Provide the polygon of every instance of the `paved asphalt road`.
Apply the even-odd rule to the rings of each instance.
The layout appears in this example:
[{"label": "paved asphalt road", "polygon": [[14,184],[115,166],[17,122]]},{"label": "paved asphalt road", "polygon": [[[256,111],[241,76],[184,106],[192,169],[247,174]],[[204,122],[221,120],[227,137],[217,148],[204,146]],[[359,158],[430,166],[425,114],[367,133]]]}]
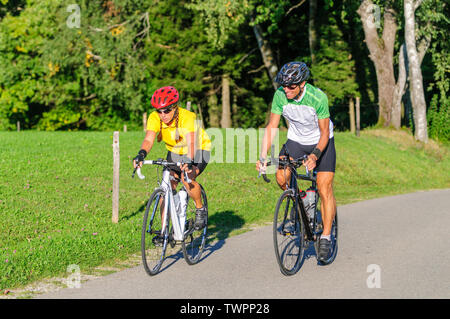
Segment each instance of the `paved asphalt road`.
[{"label": "paved asphalt road", "polygon": [[339,251],[335,262],[328,266],[318,266],[314,255],[305,261],[299,272],[295,276],[285,277],[280,273],[274,254],[271,226],[263,227],[219,242],[209,247],[200,263],[193,266],[186,265],[181,252],[166,259],[161,273],[153,277],[148,276],[141,266],[122,271],[83,283],[81,288],[65,288],[55,292],[37,296],[37,298],[169,298],[217,299],[339,298],[450,298],[450,238],[449,234],[450,218],[450,189],[408,194],[371,200],[339,207]]}]

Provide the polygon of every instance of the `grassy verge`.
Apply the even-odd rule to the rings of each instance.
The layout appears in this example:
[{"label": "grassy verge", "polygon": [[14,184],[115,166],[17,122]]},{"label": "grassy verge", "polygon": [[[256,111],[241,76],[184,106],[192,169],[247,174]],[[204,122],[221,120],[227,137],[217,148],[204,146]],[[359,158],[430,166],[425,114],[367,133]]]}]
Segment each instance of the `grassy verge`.
[{"label": "grassy verge", "polygon": [[[0,289],[9,289],[54,276],[67,276],[67,265],[77,264],[83,272],[112,260],[124,260],[140,250],[140,233],[143,210],[147,199],[156,185],[156,170],[149,168],[145,170],[146,180],[131,179],[131,161],[138,149],[144,136],[144,132],[129,132],[120,134],[121,167],[120,178],[120,220],[118,224],[111,223],[112,168],[112,132],[44,132],[26,131],[21,132],[0,132]],[[426,146],[415,143],[410,136],[402,132],[379,130],[367,130],[358,138],[348,133],[337,133],[335,138],[338,157],[335,190],[338,205],[384,196],[434,188],[450,188],[450,164],[448,147]],[[207,191],[210,210],[210,231],[212,238],[223,239],[261,224],[271,221],[274,207],[280,192],[275,182],[268,184],[257,178],[254,163],[236,164],[210,164],[199,179]],[[166,152],[164,146],[158,143],[149,158],[165,157]],[[281,140],[285,140],[285,131],[281,136]]]}]

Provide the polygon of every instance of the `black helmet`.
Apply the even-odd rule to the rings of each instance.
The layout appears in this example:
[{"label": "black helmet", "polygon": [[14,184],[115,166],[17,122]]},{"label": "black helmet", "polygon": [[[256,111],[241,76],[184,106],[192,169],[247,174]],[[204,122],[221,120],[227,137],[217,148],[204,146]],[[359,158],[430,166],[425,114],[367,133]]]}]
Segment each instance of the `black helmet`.
[{"label": "black helmet", "polygon": [[284,65],[278,73],[276,77],[275,81],[283,86],[289,86],[293,84],[298,84],[304,81],[308,80],[310,73],[309,69],[304,62],[289,62]]}]

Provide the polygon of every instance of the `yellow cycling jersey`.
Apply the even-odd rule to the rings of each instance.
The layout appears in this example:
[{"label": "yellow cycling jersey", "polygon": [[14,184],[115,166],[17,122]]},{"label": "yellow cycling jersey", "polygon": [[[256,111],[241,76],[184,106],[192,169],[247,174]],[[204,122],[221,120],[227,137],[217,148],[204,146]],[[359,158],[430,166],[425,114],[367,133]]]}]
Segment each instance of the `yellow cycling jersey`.
[{"label": "yellow cycling jersey", "polygon": [[180,107],[179,106],[178,123],[178,130],[180,138],[178,144],[175,139],[176,135],[176,122],[175,120],[168,126],[160,120],[159,114],[155,111],[150,114],[147,123],[147,130],[154,131],[157,135],[162,129],[162,141],[164,141],[168,150],[179,155],[184,155],[188,154],[187,135],[190,133],[194,132],[197,139],[196,145],[196,149],[211,151],[211,141],[205,130],[201,127],[201,123],[197,121],[195,113],[189,111]]}]

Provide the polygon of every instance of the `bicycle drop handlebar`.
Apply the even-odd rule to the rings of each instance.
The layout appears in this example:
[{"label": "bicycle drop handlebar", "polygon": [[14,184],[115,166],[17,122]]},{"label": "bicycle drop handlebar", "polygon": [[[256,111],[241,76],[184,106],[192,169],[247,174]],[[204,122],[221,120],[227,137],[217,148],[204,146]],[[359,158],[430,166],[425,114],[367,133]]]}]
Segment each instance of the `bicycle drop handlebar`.
[{"label": "bicycle drop handlebar", "polygon": [[[305,160],[307,160],[308,156],[306,155],[297,159],[291,160],[288,154],[286,159],[280,159],[274,158],[274,145],[272,145],[271,149],[271,158],[266,164],[266,166],[274,165],[289,166],[293,167],[295,169],[301,166]],[[315,181],[316,179],[310,172],[306,166],[305,165],[306,171],[306,175],[295,175],[300,179],[312,181]],[[265,182],[269,183],[271,181],[267,177],[264,171],[264,173],[263,173],[260,169],[259,175],[258,177],[262,175]]]},{"label": "bicycle drop handlebar", "polygon": [[[156,160],[145,160],[141,163],[144,165],[159,165],[170,169],[173,167],[181,167],[185,164],[187,164],[188,163],[180,162],[170,162],[166,160],[160,159]],[[132,177],[133,179],[136,172],[137,176],[141,179],[145,179],[145,176],[141,173],[141,169],[140,167],[136,167],[133,172]],[[183,171],[185,181],[190,184],[192,181],[188,176],[186,171]],[[188,167],[191,168],[192,164],[188,164]]]}]

